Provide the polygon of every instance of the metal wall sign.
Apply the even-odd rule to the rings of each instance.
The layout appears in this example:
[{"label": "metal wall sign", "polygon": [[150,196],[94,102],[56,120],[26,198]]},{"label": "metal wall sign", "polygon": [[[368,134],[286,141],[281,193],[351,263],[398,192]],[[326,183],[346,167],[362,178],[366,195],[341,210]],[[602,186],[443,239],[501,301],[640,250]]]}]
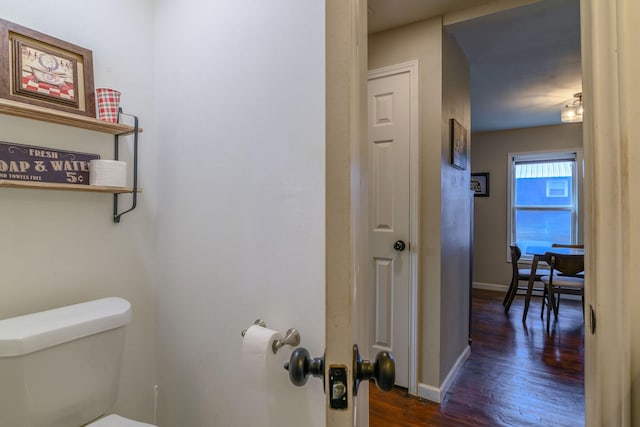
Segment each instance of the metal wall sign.
[{"label": "metal wall sign", "polygon": [[74,184],[89,185],[89,161],[101,158],[96,154],[75,152],[48,148],[4,142],[0,142],[0,179],[7,180]]}]

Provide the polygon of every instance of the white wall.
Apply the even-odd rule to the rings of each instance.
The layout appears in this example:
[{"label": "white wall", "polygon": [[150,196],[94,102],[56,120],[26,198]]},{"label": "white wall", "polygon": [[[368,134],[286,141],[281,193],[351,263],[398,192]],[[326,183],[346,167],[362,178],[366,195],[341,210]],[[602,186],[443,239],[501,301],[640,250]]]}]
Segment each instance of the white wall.
[{"label": "white wall", "polygon": [[[121,296],[132,302],[134,321],[128,326],[120,392],[115,410],[123,415],[145,421],[152,420],[152,393],[155,380],[155,160],[156,144],[153,125],[152,16],[153,0],[131,2],[124,0],[103,1],[70,0],[54,5],[46,0],[0,0],[0,16],[5,19],[93,50],[95,86],[107,86],[122,90],[122,105],[125,110],[138,115],[145,131],[140,138],[140,184],[144,189],[137,210],[124,216],[120,225],[112,222],[112,195],[106,194],[0,188],[0,295],[0,318],[7,317],[106,296]],[[113,156],[113,138],[99,133],[0,115],[0,140],[4,141],[101,154],[105,159]],[[124,157],[130,149],[126,143],[121,146]]]},{"label": "white wall", "polygon": [[156,81],[159,159],[159,216],[158,361],[160,390],[160,423],[163,427],[260,426],[306,425],[324,426],[324,398],[321,381],[312,378],[304,388],[293,388],[281,366],[291,351],[288,347],[278,354],[279,361],[269,367],[281,375],[267,386],[242,379],[240,332],[260,316],[273,329],[299,328],[303,344],[315,357],[323,354],[325,305],[324,296],[324,3],[292,0],[239,2],[230,0],[211,2],[158,0],[157,5],[155,65],[160,77]]},{"label": "white wall", "polygon": [[[140,183],[144,190],[137,209],[115,226],[111,221],[111,195],[1,189],[0,210],[0,270],[3,274],[0,318],[109,295],[123,296],[133,303],[134,319],[128,330],[120,392],[115,410],[123,415],[151,422],[157,354],[160,391],[159,423],[164,426],[324,425],[324,398],[321,381],[312,380],[306,388],[294,389],[282,367],[291,349],[281,350],[272,370],[275,383],[262,390],[253,383],[240,383],[240,332],[260,316],[274,329],[299,328],[304,346],[316,357],[324,351],[324,2],[309,4],[292,1],[248,5],[230,1],[207,3],[195,1],[67,1],[53,20],[50,2],[0,0],[1,17],[93,50],[96,86],[109,86],[122,90],[124,110],[139,114],[144,131],[140,146]],[[112,155],[112,138],[92,132],[0,116],[0,140]],[[156,281],[159,310],[156,317]]]}]

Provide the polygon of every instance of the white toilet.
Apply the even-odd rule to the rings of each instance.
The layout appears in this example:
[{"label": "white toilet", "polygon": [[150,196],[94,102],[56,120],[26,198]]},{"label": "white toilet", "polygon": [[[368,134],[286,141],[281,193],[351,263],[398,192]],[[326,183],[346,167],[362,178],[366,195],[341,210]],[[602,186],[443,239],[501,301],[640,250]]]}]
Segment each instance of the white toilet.
[{"label": "white toilet", "polygon": [[121,358],[124,344],[124,327],[131,321],[131,305],[126,299],[111,297],[8,319],[0,320],[0,413],[0,426],[27,427],[154,427],[149,424],[134,421],[109,413],[115,402],[117,392]]}]

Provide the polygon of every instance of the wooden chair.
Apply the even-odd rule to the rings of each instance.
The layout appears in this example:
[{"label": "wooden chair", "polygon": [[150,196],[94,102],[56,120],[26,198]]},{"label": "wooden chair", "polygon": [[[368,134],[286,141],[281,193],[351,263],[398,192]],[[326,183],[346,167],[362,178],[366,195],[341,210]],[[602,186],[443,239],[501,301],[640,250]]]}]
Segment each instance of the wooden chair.
[{"label": "wooden chair", "polygon": [[[531,271],[529,268],[519,268],[518,262],[521,257],[521,251],[517,245],[511,245],[510,247],[511,253],[512,277],[510,285],[503,301],[504,308],[505,313],[508,313],[511,305],[516,295],[521,291],[526,294]],[[549,270],[542,270],[538,269],[535,276],[535,281],[539,282],[542,276],[549,274]],[[532,293],[533,296],[544,296],[544,288],[534,288],[535,294]],[[520,285],[520,281],[527,282],[523,285]]]},{"label": "wooden chair", "polygon": [[547,252],[544,257],[544,261],[550,266],[550,270],[549,275],[545,275],[541,279],[545,286],[547,296],[546,300],[547,308],[547,333],[549,333],[550,325],[550,313],[553,308],[555,318],[557,319],[559,308],[559,296],[562,294],[581,295],[582,299],[583,315],[584,313],[584,276],[578,274],[584,272],[584,255],[564,255],[551,252]]},{"label": "wooden chair", "polygon": [[[569,248],[584,249],[584,245],[582,244],[568,244],[558,243],[554,243],[553,242],[552,247],[559,248]],[[559,308],[560,302],[560,295],[559,294],[556,303]],[[582,272],[577,274],[578,277],[584,277],[584,272]],[[565,274],[559,274],[562,276]]]}]

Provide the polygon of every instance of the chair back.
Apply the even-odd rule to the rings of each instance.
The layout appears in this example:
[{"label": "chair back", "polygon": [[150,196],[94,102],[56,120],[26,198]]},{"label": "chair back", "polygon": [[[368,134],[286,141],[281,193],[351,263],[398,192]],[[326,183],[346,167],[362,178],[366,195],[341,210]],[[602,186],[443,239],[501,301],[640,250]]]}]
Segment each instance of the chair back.
[{"label": "chair back", "polygon": [[554,243],[553,242],[552,247],[563,248],[571,248],[584,249],[584,245],[582,244],[566,244]]},{"label": "chair back", "polygon": [[545,262],[550,266],[551,270],[550,275],[553,276],[554,270],[566,276],[574,276],[584,271],[584,255],[570,255],[547,252],[544,257]]},{"label": "chair back", "polygon": [[511,257],[512,269],[513,277],[516,278],[519,276],[519,271],[518,262],[521,257],[521,251],[517,245],[510,245]]}]

